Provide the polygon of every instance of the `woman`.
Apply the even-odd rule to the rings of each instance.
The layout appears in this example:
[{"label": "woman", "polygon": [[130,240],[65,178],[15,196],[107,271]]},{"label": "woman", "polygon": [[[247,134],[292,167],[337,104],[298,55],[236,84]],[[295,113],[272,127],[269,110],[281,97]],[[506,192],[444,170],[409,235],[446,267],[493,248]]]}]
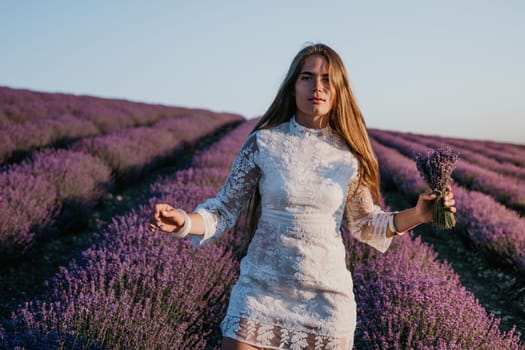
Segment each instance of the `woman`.
[{"label": "woman", "polygon": [[[304,48],[295,57],[275,99],[242,146],[228,178],[216,198],[209,199],[190,214],[166,204],[156,204],[150,223],[151,228],[171,233],[181,238],[189,234],[193,245],[200,246],[219,237],[226,229],[234,225],[242,208],[247,206],[253,234],[245,256],[242,260],[240,276],[232,291],[226,317],[221,324],[224,349],[352,349],[356,321],[356,312],[351,275],[345,265],[345,251],[340,233],[340,226],[344,224],[356,238],[383,252],[387,250],[393,237],[431,220],[435,194],[421,194],[415,207],[399,212],[382,212],[378,206],[380,199],[378,165],[370,145],[363,118],[350,88],[345,68],[338,54],[326,45],[316,44]],[[449,187],[444,205],[455,212],[453,195]]]}]

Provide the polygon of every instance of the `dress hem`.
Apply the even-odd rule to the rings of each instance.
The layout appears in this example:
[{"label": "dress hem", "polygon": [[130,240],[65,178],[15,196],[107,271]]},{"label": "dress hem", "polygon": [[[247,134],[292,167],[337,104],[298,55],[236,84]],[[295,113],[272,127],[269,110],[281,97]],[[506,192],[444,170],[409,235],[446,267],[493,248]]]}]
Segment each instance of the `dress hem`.
[{"label": "dress hem", "polygon": [[253,346],[265,349],[275,349],[282,350],[286,349],[299,350],[315,349],[318,350],[348,350],[352,348],[353,344],[353,331],[349,330],[339,330],[337,335],[324,332],[316,332],[317,329],[301,330],[285,327],[278,323],[269,323],[234,315],[227,314],[221,324],[222,336]]}]

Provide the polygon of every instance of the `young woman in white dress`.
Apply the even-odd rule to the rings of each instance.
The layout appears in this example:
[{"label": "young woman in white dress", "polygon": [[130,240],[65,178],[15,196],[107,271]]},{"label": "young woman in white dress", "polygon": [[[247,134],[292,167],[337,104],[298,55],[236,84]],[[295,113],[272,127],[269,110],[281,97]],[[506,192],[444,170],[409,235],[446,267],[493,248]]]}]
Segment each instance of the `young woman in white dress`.
[{"label": "young woman in white dress", "polygon": [[[168,204],[160,203],[155,206],[150,222],[151,228],[171,233],[182,238],[189,234],[192,244],[197,247],[216,239],[227,229],[235,224],[241,210],[247,206],[252,236],[246,255],[241,262],[240,276],[232,291],[226,316],[221,324],[224,350],[275,349],[352,349],[356,318],[356,311],[351,274],[345,266],[345,251],[340,232],[341,225],[345,225],[352,235],[382,252],[386,251],[393,237],[431,220],[435,194],[421,194],[415,206],[400,212],[383,212],[378,205],[380,200],[378,164],[371,147],[362,115],[351,90],[344,65],[336,52],[326,45],[316,44],[305,47],[296,55],[274,101],[243,144],[228,178],[216,197],[208,199],[189,214]],[[452,212],[456,211],[452,192],[449,187],[444,203]]]}]

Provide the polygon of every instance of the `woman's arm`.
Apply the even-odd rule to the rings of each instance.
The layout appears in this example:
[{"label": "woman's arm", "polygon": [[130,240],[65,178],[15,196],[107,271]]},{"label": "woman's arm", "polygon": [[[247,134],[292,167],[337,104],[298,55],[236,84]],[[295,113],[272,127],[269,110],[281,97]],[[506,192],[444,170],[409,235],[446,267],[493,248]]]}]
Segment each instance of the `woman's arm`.
[{"label": "woman's arm", "polygon": [[389,247],[394,236],[388,234],[388,223],[393,213],[385,212],[375,203],[368,187],[359,181],[359,175],[355,174],[353,178],[350,179],[347,200],[345,204],[343,225],[351,235],[360,241],[369,245],[381,252],[385,252]]},{"label": "woman's arm", "polygon": [[205,202],[198,205],[194,212],[189,214],[168,204],[162,203],[156,204],[149,222],[150,228],[167,232],[181,238],[190,233],[193,246],[200,246],[212,239],[218,238],[225,230],[235,225],[238,216],[257,186],[261,175],[257,160],[258,156],[257,133],[251,133],[242,146],[232,166],[229,176],[215,198],[208,198]]},{"label": "woman's arm", "polygon": [[[386,251],[390,245],[393,237],[403,233],[423,223],[432,221],[432,215],[435,197],[433,194],[421,194],[415,207],[399,212],[384,212],[378,205],[374,204],[371,194],[367,186],[360,183],[358,175],[350,180],[349,189],[350,196],[345,206],[345,214],[346,222],[344,224],[350,233],[356,238],[382,252]],[[447,186],[444,204],[451,212],[456,212],[455,203],[450,186]],[[389,220],[393,220],[392,225]],[[394,230],[390,229],[393,225]]]},{"label": "woman's arm", "polygon": [[[421,194],[418,199],[416,206],[397,213],[393,215],[393,223],[397,232],[393,232],[389,226],[387,233],[387,237],[392,237],[412,229],[424,223],[431,222],[432,220],[432,214],[436,197],[436,194]],[[446,194],[444,200],[444,206],[453,213],[456,212],[454,196],[451,187],[447,185],[446,190]]]}]

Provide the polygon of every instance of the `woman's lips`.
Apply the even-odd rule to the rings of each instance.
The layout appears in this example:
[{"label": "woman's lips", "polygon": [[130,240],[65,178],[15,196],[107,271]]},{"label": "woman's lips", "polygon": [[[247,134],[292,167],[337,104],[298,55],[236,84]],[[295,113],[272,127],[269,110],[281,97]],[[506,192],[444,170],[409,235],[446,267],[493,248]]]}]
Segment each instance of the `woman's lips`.
[{"label": "woman's lips", "polygon": [[320,104],[325,102],[325,99],[318,97],[313,97],[308,99],[310,101],[314,104]]}]

